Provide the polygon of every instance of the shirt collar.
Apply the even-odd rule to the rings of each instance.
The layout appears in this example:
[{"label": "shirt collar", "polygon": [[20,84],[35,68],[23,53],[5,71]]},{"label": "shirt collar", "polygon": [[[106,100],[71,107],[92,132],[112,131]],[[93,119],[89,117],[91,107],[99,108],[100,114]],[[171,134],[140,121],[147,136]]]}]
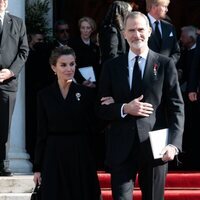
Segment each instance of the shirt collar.
[{"label": "shirt collar", "polygon": [[[131,61],[137,56],[135,53],[130,50],[129,51],[128,56],[128,60]],[[148,55],[149,49],[149,48],[146,50],[141,54],[139,56],[146,60]]]},{"label": "shirt collar", "polygon": [[160,20],[156,20],[152,15],[151,16],[149,12],[148,15],[148,16],[150,20],[150,22],[152,25],[156,22],[154,21],[158,21],[160,24]]},{"label": "shirt collar", "polygon": [[2,20],[2,24],[4,19],[5,13],[5,11],[0,14],[0,19]]},{"label": "shirt collar", "polygon": [[196,48],[196,43],[189,49],[191,50],[195,48]]}]

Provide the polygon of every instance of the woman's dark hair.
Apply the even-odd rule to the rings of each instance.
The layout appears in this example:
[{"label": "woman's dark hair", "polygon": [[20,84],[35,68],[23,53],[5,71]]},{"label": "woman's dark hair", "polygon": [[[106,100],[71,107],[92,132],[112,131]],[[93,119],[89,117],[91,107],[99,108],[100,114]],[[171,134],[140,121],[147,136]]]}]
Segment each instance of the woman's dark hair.
[{"label": "woman's dark hair", "polygon": [[71,55],[75,58],[76,58],[74,50],[70,47],[66,45],[58,47],[57,47],[52,51],[49,61],[50,65],[56,65],[58,58],[63,55]]},{"label": "woman's dark hair", "polygon": [[114,1],[110,6],[106,15],[103,21],[103,22],[102,26],[106,26],[113,25],[121,30],[123,29],[123,24],[125,17],[128,13],[129,4],[128,2],[120,1]]}]

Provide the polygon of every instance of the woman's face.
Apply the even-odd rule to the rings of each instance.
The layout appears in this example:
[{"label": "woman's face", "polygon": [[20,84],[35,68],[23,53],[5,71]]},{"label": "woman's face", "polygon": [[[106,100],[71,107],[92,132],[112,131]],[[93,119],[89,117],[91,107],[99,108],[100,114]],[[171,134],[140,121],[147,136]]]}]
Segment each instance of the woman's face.
[{"label": "woman's face", "polygon": [[63,81],[67,81],[72,80],[74,76],[76,64],[75,59],[76,58],[72,55],[64,55],[60,56],[57,60],[57,61],[56,65],[52,65],[52,68],[55,73],[56,73],[58,80]]},{"label": "woman's face", "polygon": [[92,31],[92,27],[91,26],[87,21],[83,21],[80,26],[80,30],[81,38],[85,39],[89,39],[91,35]]}]

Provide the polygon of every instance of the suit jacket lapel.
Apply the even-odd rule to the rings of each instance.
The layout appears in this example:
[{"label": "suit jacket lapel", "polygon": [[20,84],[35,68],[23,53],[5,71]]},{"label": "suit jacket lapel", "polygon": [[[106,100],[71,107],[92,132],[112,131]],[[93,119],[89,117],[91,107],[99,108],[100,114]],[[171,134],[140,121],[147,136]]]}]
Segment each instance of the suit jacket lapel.
[{"label": "suit jacket lapel", "polygon": [[1,41],[1,46],[3,46],[5,41],[8,41],[6,39],[9,35],[11,31],[12,21],[12,20],[8,14],[6,13],[5,13],[3,25],[3,29]]},{"label": "suit jacket lapel", "polygon": [[[151,41],[152,39],[157,47],[158,48],[162,47],[162,44],[159,44],[159,41],[156,36],[155,33],[153,26],[151,23],[150,19],[149,18],[147,14],[147,17],[149,21],[149,23],[152,29],[151,37]],[[162,26],[161,25],[161,27],[162,27]],[[162,41],[163,43],[163,40]]]},{"label": "suit jacket lapel", "polygon": [[162,33],[163,41],[162,39],[163,43],[162,46],[164,47],[166,44],[168,46],[169,39],[170,31],[166,24],[164,23],[166,22],[161,21]]},{"label": "suit jacket lapel", "polygon": [[[158,55],[156,54],[151,50],[150,49],[148,54],[146,63],[143,77],[143,84],[144,88],[143,86],[144,90],[145,88],[149,88],[149,84],[153,83],[151,82],[154,81],[155,81],[157,77],[156,77],[157,75],[157,71],[160,64],[159,64],[157,59]],[[144,92],[145,94],[145,91]]]},{"label": "suit jacket lapel", "polygon": [[123,56],[122,63],[120,63],[121,67],[119,68],[121,68],[119,73],[121,73],[122,81],[123,86],[124,84],[124,88],[129,94],[131,90],[130,91],[129,78],[128,61],[128,55],[127,53]]}]

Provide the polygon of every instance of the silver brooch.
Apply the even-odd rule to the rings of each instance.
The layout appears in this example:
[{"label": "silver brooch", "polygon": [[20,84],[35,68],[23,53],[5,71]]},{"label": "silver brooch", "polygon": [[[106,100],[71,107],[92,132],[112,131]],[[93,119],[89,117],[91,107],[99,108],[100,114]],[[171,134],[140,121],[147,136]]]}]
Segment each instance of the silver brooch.
[{"label": "silver brooch", "polygon": [[81,94],[79,93],[74,94],[76,95],[77,102],[78,101],[80,101]]}]

